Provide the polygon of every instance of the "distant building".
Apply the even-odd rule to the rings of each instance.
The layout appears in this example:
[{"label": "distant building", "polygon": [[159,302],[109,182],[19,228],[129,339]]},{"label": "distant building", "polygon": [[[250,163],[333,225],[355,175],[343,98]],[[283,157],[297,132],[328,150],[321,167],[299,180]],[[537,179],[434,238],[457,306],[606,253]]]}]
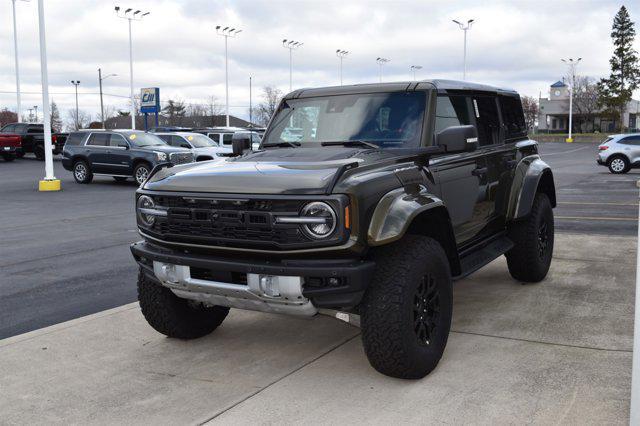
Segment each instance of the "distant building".
[{"label": "distant building", "polygon": [[[159,115],[159,126],[171,126],[190,127],[194,128],[201,127],[217,127],[226,125],[226,115],[205,116],[183,117],[175,117],[171,121],[167,116]],[[105,127],[108,129],[125,129],[131,127],[131,118],[128,116],[119,116],[110,118],[105,121]],[[235,127],[247,127],[251,125],[251,122],[229,115],[230,126]],[[136,128],[140,130],[144,129],[144,116],[137,115],[136,118]],[[155,116],[149,115],[147,119],[149,128],[155,127]],[[253,127],[261,127],[254,124]]]},{"label": "distant building", "polygon": [[[549,91],[549,97],[539,99],[538,130],[543,133],[568,133],[569,111],[569,86],[563,81],[557,81],[550,86]],[[588,117],[580,117],[574,108],[573,125],[573,132],[592,132],[596,131],[606,133],[614,132],[618,126],[619,118],[614,122],[613,118],[609,115],[605,115],[602,110],[596,112]],[[627,105],[624,115],[623,123],[623,127],[632,130],[637,130],[640,120],[640,101],[636,100],[631,100]]]}]

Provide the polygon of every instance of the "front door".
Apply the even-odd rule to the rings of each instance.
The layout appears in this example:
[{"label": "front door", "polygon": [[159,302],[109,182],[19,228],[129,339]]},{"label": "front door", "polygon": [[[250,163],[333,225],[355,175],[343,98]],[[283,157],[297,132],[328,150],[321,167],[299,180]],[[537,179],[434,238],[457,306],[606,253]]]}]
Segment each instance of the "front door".
[{"label": "front door", "polygon": [[129,176],[133,173],[128,143],[123,136],[113,133],[109,133],[109,145],[106,154],[105,160],[107,173],[115,175],[125,175]]}]

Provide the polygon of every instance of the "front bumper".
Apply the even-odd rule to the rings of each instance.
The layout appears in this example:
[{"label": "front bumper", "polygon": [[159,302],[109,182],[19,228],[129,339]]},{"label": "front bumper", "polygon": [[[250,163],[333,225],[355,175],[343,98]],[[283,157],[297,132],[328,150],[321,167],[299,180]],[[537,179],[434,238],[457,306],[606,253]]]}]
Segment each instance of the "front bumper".
[{"label": "front bumper", "polygon": [[[219,273],[227,273],[231,276],[246,275],[246,286],[251,286],[251,280],[258,276],[299,277],[301,285],[301,296],[311,301],[315,308],[350,310],[359,304],[366,289],[373,276],[375,266],[375,262],[356,259],[332,259],[314,260],[282,259],[270,261],[260,260],[242,260],[189,253],[169,249],[141,241],[131,245],[131,251],[136,261],[148,277],[169,287],[168,281],[161,276],[158,267],[176,265]],[[183,273],[187,273],[184,268],[174,268]],[[245,291],[244,287],[236,287],[234,289]],[[252,307],[242,306],[248,310]],[[188,284],[188,279],[182,281]],[[239,286],[243,284],[233,284]]]},{"label": "front bumper", "polygon": [[15,154],[19,149],[18,147],[12,146],[2,146],[4,147],[0,147],[0,154]]}]

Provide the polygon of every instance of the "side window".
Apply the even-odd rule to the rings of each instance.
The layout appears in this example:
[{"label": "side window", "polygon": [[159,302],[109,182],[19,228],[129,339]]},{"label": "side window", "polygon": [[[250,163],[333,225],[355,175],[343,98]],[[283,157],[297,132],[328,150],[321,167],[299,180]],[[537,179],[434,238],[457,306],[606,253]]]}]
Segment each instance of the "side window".
[{"label": "side window", "polygon": [[121,135],[117,134],[111,134],[110,137],[109,146],[112,147],[119,147],[128,146],[128,144],[124,138]]},{"label": "side window", "polygon": [[175,135],[172,135],[170,145],[177,147],[191,147],[190,145],[183,137]]},{"label": "side window", "polygon": [[93,133],[89,138],[86,144],[86,145],[91,146],[108,146],[110,137],[110,134],[104,133]]},{"label": "side window", "polygon": [[495,96],[478,96],[473,98],[473,108],[476,119],[479,142],[479,146],[486,146],[496,144],[500,142],[500,124],[496,100]]},{"label": "side window", "polygon": [[220,136],[219,134],[211,133],[207,135],[210,136],[208,137],[214,141],[214,142],[219,143],[220,141]]},{"label": "side window", "polygon": [[527,130],[522,109],[522,105],[519,96],[500,96],[500,106],[505,129],[505,140],[524,137],[527,135]]},{"label": "side window", "polygon": [[3,127],[2,132],[5,133],[13,133],[15,130],[16,125],[14,124],[10,124]]},{"label": "side window", "polygon": [[155,135],[164,141],[165,142],[170,144],[171,139],[171,135]]},{"label": "side window", "polygon": [[26,133],[27,131],[28,125],[26,124],[15,124],[14,131],[14,132],[19,133]]},{"label": "side window", "polygon": [[226,133],[224,134],[223,135],[223,143],[224,145],[228,145],[232,143],[233,134]]},{"label": "side window", "polygon": [[620,144],[638,146],[640,146],[640,136],[629,136],[619,141]]},{"label": "side window", "polygon": [[439,96],[437,99],[435,125],[435,135],[447,128],[452,126],[467,125],[471,124],[467,98],[463,96]]},{"label": "side window", "polygon": [[83,139],[86,134],[86,133],[77,132],[73,132],[71,133],[70,133],[66,141],[65,140],[65,145],[70,145],[68,146],[75,145],[79,145]]}]

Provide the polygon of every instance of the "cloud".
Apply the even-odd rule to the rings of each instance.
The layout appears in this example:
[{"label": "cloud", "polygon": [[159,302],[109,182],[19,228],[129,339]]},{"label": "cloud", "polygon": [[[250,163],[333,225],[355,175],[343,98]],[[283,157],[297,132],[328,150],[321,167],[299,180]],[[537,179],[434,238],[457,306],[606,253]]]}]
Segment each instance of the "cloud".
[{"label": "cloud", "polygon": [[[163,100],[174,97],[190,102],[203,102],[211,94],[224,101],[224,39],[216,35],[215,24],[230,25],[244,29],[238,37],[229,40],[230,103],[233,113],[244,116],[249,102],[249,76],[253,79],[255,104],[261,86],[274,85],[288,92],[289,73],[288,51],[282,47],[281,40],[287,38],[303,41],[305,46],[293,52],[294,88],[339,84],[337,48],[352,52],[344,61],[344,84],[378,81],[379,70],[374,58],[381,56],[392,59],[384,68],[385,81],[411,79],[410,65],[422,65],[418,78],[461,78],[463,32],[450,20],[474,18],[475,22],[468,34],[468,79],[475,81],[514,88],[524,94],[536,96],[565,73],[560,57],[583,57],[579,73],[598,77],[606,75],[612,48],[609,36],[612,19],[621,4],[613,1],[501,1],[480,3],[476,1],[303,1],[299,0],[243,1],[149,1],[120,4],[152,12],[142,22],[133,22],[134,72],[136,92],[141,87],[159,86]],[[95,114],[99,109],[97,69],[119,75],[104,81],[106,96],[105,103],[126,109],[129,81],[127,21],[116,17],[112,7],[117,3],[94,0],[51,0],[45,2],[50,85],[52,96],[62,109],[72,108],[75,100],[70,79],[80,79],[80,107]],[[17,2],[21,79],[25,106],[40,103],[40,86],[37,4],[33,1],[29,3]],[[0,4],[0,16],[5,22],[0,27],[0,44],[7,47],[0,51],[0,106],[15,107],[15,89],[10,1]],[[632,19],[639,20],[640,7],[632,3],[629,7]]]}]

